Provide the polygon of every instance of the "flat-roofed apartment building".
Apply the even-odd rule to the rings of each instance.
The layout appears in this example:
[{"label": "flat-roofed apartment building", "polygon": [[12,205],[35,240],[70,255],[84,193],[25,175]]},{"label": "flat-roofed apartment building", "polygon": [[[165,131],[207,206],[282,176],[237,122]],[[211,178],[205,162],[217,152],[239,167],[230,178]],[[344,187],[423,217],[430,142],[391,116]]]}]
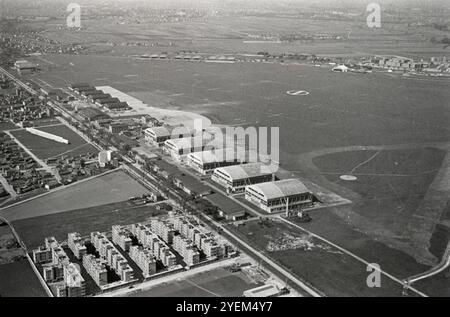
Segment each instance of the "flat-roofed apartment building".
[{"label": "flat-roofed apartment building", "polygon": [[313,201],[313,195],[301,181],[297,179],[286,179],[273,182],[269,182],[247,186],[245,190],[245,199],[268,213],[282,212],[288,210],[293,210],[312,205]]},{"label": "flat-roofed apartment building", "polygon": [[186,159],[188,154],[208,150],[213,150],[223,148],[223,142],[221,142],[214,140],[212,135],[207,133],[202,133],[201,135],[197,135],[193,137],[168,140],[164,142],[164,146],[163,151],[171,156],[175,160],[183,163]]},{"label": "flat-roofed apartment building", "polygon": [[160,146],[164,145],[164,142],[170,139],[184,138],[192,136],[193,132],[189,128],[181,126],[173,127],[175,126],[161,126],[157,127],[147,128],[144,132],[145,140],[150,143]]},{"label": "flat-roofed apartment building", "polygon": [[82,259],[85,254],[87,253],[87,249],[79,233],[75,232],[68,234],[68,245],[70,249],[74,254],[77,259]]},{"label": "flat-roofed apartment building", "polygon": [[53,237],[45,238],[45,247],[41,247],[33,251],[33,261],[38,264],[42,264],[42,276],[44,280],[48,285],[56,297],[80,297],[86,294],[86,289],[85,281],[81,274],[78,267],[71,263],[68,256],[57,240]]},{"label": "flat-roofed apartment building", "polygon": [[187,155],[187,162],[191,167],[199,172],[204,175],[212,173],[214,169],[221,167],[243,164],[245,163],[245,160],[238,157],[238,152],[231,148],[224,148],[226,149],[221,149],[205,151],[191,153]]},{"label": "flat-roofed apartment building", "polygon": [[245,164],[223,167],[214,170],[211,179],[215,182],[226,188],[228,193],[237,193],[244,192],[246,186],[261,183],[273,181],[275,177],[274,173],[277,171],[277,166],[260,163],[249,163]]}]

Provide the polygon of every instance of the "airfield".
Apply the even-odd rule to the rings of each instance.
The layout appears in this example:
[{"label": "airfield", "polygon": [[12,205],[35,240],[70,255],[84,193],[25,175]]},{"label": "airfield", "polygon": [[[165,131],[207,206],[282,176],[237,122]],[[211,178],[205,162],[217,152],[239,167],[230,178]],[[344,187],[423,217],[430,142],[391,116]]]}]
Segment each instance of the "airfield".
[{"label": "airfield", "polygon": [[[333,73],[329,69],[307,65],[289,65],[262,63],[217,64],[194,62],[159,60],[144,60],[130,57],[97,55],[83,56],[50,55],[40,60],[43,71],[33,76],[53,87],[65,87],[74,82],[87,82],[99,86],[109,86],[130,95],[151,107],[192,112],[205,116],[220,125],[281,127],[280,147],[282,167],[296,176],[307,179],[350,200],[353,204],[318,209],[311,212],[312,222],[309,229],[381,265],[401,279],[424,271],[437,262],[442,254],[450,237],[445,209],[450,189],[449,178],[450,122],[448,81],[429,78],[412,79],[393,74],[375,73],[371,74]],[[303,266],[298,270],[291,264],[304,256],[295,251],[287,255],[276,250],[274,256],[286,266],[292,266],[298,275],[321,287],[329,294],[336,294],[341,287],[362,287],[360,279],[344,278],[343,284],[326,283],[320,275],[321,270],[305,275]],[[401,290],[398,284],[394,283],[376,295],[398,295]],[[315,261],[321,258],[333,263],[346,263],[346,258],[336,260],[327,253],[310,256]],[[239,233],[251,243],[256,230],[242,228]],[[354,263],[355,276],[363,277],[365,267]],[[352,237],[359,233],[360,244],[356,245]],[[331,276],[336,272],[331,269],[323,276]],[[300,89],[309,93],[295,95]],[[62,206],[58,206],[53,212],[62,211]],[[375,243],[377,252],[370,252]],[[276,222],[274,230],[281,225]]]}]

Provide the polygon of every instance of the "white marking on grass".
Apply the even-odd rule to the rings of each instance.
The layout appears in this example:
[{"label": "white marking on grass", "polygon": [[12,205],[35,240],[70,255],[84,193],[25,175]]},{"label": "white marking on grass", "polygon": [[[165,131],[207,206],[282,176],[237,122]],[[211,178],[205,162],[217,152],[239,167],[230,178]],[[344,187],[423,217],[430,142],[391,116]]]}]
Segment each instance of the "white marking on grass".
[{"label": "white marking on grass", "polygon": [[298,90],[291,90],[286,92],[288,95],[295,96],[305,96],[311,94],[307,91],[301,90],[296,91]]},{"label": "white marking on grass", "polygon": [[357,179],[357,177],[352,175],[341,175],[340,178],[341,180],[350,181],[356,181]]}]

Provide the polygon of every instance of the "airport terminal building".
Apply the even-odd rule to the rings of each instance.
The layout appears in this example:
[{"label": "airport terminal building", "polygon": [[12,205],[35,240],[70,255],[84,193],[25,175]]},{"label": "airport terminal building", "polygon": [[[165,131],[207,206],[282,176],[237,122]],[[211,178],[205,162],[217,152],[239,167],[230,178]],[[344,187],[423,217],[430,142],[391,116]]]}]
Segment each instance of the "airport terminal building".
[{"label": "airport terminal building", "polygon": [[236,165],[243,164],[246,162],[238,158],[238,153],[232,148],[228,148],[224,149],[221,149],[205,151],[190,153],[187,157],[187,164],[200,173],[204,175],[210,174],[217,168]]},{"label": "airport terminal building", "polygon": [[286,179],[277,181],[258,184],[247,186],[245,190],[245,199],[268,213],[273,213],[294,210],[298,209],[302,207],[311,206],[313,202],[313,195],[301,181],[297,179]]},{"label": "airport terminal building", "polygon": [[245,164],[225,167],[218,168],[214,170],[211,179],[215,182],[226,188],[228,193],[237,193],[245,191],[245,187],[249,185],[273,181],[275,178],[276,167],[263,164],[264,163],[249,163]]}]

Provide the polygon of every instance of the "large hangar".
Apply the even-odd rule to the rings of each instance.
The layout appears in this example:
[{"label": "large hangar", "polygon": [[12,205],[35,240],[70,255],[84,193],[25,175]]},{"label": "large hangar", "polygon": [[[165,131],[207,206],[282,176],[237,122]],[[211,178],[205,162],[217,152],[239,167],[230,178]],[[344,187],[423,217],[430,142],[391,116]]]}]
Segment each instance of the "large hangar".
[{"label": "large hangar", "polygon": [[226,188],[228,193],[235,193],[244,192],[246,186],[254,184],[267,182],[275,180],[275,173],[277,170],[277,165],[268,165],[261,163],[250,163],[246,164],[224,167],[215,169],[210,179]]},{"label": "large hangar", "polygon": [[269,182],[247,186],[245,190],[245,199],[257,206],[261,209],[269,213],[271,213],[295,210],[302,207],[311,206],[313,202],[313,195],[305,185],[299,179],[286,179],[273,182]]}]

